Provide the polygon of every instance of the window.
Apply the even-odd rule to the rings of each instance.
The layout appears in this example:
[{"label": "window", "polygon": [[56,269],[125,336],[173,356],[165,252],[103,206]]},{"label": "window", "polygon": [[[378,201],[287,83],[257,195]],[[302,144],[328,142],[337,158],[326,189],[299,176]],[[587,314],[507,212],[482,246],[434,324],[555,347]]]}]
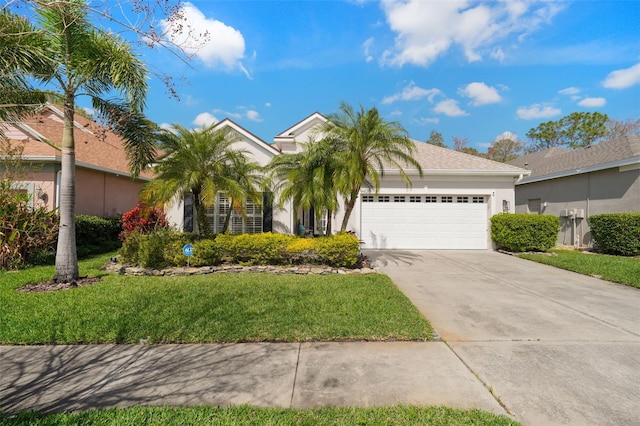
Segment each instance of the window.
[{"label": "window", "polygon": [[390,202],[390,196],[378,196],[378,202],[382,202],[386,203]]},{"label": "window", "polygon": [[469,197],[465,196],[458,196],[457,199],[457,203],[468,203],[469,201]]},{"label": "window", "polygon": [[232,208],[230,199],[223,193],[217,193],[216,202],[214,206],[206,210],[207,219],[211,230],[215,233],[223,232],[225,222],[229,216],[228,231],[233,234],[248,233],[259,233],[263,232],[263,215],[262,206],[256,203],[251,200],[247,200],[244,207],[245,211],[246,219],[237,210]]},{"label": "window", "polygon": [[425,196],[425,202],[428,203],[436,203],[437,201],[437,197],[435,196]]},{"label": "window", "polygon": [[394,196],[394,202],[397,203],[404,203],[406,201],[405,196]]},{"label": "window", "polygon": [[472,199],[472,203],[484,203],[485,201],[485,200],[484,196],[473,196]]},{"label": "window", "polygon": [[363,195],[362,198],[362,202],[373,202],[374,200],[374,196],[372,195]]},{"label": "window", "polygon": [[410,200],[409,198],[410,203],[420,203],[422,201],[422,197],[420,196],[410,196]]},{"label": "window", "polygon": [[444,203],[453,203],[453,197],[451,196],[442,196],[441,198],[441,202]]}]

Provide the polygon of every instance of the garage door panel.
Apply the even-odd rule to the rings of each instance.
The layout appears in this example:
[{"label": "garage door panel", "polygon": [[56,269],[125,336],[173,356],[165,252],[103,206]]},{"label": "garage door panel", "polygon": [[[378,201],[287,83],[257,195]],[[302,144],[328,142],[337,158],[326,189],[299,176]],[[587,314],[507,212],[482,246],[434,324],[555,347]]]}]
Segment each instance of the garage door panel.
[{"label": "garage door panel", "polygon": [[488,242],[488,205],[484,203],[471,203],[455,202],[457,197],[453,197],[454,202],[450,203],[437,202],[433,203],[407,203],[393,202],[395,196],[390,196],[391,202],[369,202],[361,204],[361,215],[362,225],[361,230],[362,238],[365,248],[384,249],[486,249]]}]

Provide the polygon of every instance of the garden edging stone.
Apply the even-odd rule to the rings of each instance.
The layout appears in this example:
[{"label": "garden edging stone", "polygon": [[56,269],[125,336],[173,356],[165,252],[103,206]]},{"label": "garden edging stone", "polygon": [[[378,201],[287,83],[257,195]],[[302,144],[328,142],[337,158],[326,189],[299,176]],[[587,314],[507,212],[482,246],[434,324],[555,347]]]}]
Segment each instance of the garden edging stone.
[{"label": "garden edging stone", "polygon": [[378,273],[375,269],[366,267],[358,269],[337,268],[328,266],[310,265],[279,266],[273,265],[266,266],[262,265],[257,266],[227,265],[195,267],[178,267],[158,269],[130,266],[112,262],[105,265],[108,272],[131,276],[178,276],[203,275],[217,273],[260,273],[283,274],[314,275],[329,275],[333,274],[348,275],[362,274],[362,275]]}]

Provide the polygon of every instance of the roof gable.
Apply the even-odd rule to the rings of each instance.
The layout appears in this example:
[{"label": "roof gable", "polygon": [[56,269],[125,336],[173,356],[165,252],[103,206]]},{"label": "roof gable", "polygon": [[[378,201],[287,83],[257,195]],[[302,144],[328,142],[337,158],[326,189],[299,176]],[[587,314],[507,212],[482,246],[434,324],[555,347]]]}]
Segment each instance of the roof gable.
[{"label": "roof gable", "polygon": [[630,164],[640,163],[640,135],[629,135],[624,137],[599,143],[590,147],[573,150],[554,148],[526,155],[513,160],[509,164],[527,168],[532,171],[530,177],[522,182],[534,180],[542,180],[560,177],[564,175],[588,172]]},{"label": "roof gable", "polygon": [[319,124],[323,124],[329,120],[325,116],[318,112],[313,113],[302,120],[275,136],[275,140],[282,139],[290,139],[305,132],[310,129]]},{"label": "roof gable", "polygon": [[227,127],[231,129],[239,135],[244,140],[266,155],[270,158],[279,154],[281,152],[276,147],[266,142],[257,136],[236,123],[232,119],[226,118],[214,125],[214,129],[217,130]]},{"label": "roof gable", "polygon": [[[75,154],[77,166],[89,168],[119,175],[130,176],[129,165],[122,138],[107,128],[102,126],[95,122],[77,114],[74,123]],[[63,132],[63,121],[61,117],[61,111],[53,105],[47,104],[38,112],[10,126],[20,130],[11,132],[11,139],[26,141],[22,156],[36,158],[40,161],[60,161],[60,150],[55,148],[60,146]],[[150,171],[140,175],[147,178],[151,176]],[[26,137],[19,137],[20,133]]]}]

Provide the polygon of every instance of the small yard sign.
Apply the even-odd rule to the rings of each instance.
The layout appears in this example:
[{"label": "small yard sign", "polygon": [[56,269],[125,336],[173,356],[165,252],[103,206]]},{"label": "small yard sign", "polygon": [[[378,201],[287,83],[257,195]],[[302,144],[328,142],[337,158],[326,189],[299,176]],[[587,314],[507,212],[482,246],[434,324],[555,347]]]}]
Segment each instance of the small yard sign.
[{"label": "small yard sign", "polygon": [[190,244],[186,244],[183,248],[183,252],[185,256],[189,257],[193,256],[193,250],[194,246]]}]

